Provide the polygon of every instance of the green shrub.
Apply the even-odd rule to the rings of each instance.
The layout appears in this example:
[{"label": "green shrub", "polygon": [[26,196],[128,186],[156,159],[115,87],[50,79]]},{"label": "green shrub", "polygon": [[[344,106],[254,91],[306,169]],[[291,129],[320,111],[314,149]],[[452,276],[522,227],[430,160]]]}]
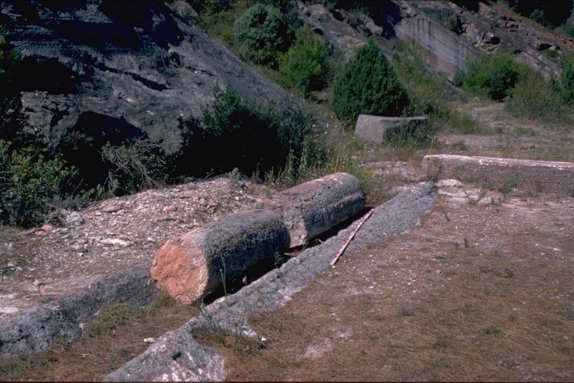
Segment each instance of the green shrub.
[{"label": "green shrub", "polygon": [[574,52],[569,52],[562,55],[560,62],[561,71],[559,84],[564,101],[570,105],[574,105]]},{"label": "green shrub", "polygon": [[478,59],[468,62],[466,70],[457,74],[455,81],[456,84],[479,96],[486,96],[494,100],[502,100],[510,95],[512,89],[522,80],[523,80],[529,71],[529,67],[525,64],[517,63],[514,59],[512,53],[505,51],[499,51],[490,55],[484,55]]},{"label": "green shrub", "polygon": [[206,12],[214,14],[229,10],[232,6],[233,0],[188,0],[188,2],[196,12],[200,13],[202,12]]},{"label": "green shrub", "polygon": [[0,140],[0,222],[7,224],[28,227],[35,226],[43,221],[45,214],[49,211],[51,203],[63,196],[63,192],[72,172],[59,157],[48,159],[43,152],[33,147],[18,149],[13,149],[8,141]]},{"label": "green shrub", "polygon": [[256,3],[256,0],[235,0],[229,3],[230,7],[228,8],[220,6],[219,2],[215,0],[215,5],[211,4],[207,4],[202,7],[194,8],[198,13],[197,20],[190,18],[190,21],[197,24],[213,37],[230,46],[234,46],[234,23],[247,9]]},{"label": "green shrub", "polygon": [[422,51],[417,48],[412,49],[406,44],[399,43],[394,53],[391,63],[401,83],[405,88],[408,94],[410,102],[409,107],[409,114],[414,115],[426,115],[435,120],[441,120],[448,119],[451,115],[451,109],[446,102],[454,97],[447,91],[446,80],[438,75],[427,70],[424,57]]},{"label": "green shrub", "polygon": [[549,120],[559,119],[565,112],[566,106],[561,98],[560,93],[544,80],[541,75],[532,71],[529,75],[515,86],[505,104],[506,108],[515,115],[530,118],[543,118]]},{"label": "green shrub", "polygon": [[287,87],[295,89],[306,96],[313,90],[318,90],[322,89],[326,82],[326,77],[328,73],[327,51],[325,42],[319,37],[315,35],[309,26],[305,25],[296,32],[296,37],[294,43],[285,54],[280,57],[279,62],[279,73],[282,84]]},{"label": "green shrub", "polygon": [[336,78],[334,82],[331,106],[333,111],[338,118],[348,124],[354,122],[359,114],[368,114],[397,116],[403,114],[407,109],[409,102],[407,94],[387,60],[377,47],[372,39],[367,44],[358,49],[356,55],[343,68],[341,72]]},{"label": "green shrub", "polygon": [[257,3],[246,10],[234,24],[234,33],[235,41],[241,52],[250,60],[257,64],[267,65],[271,67],[276,67],[279,52],[283,52],[287,50],[293,39],[293,31],[290,30],[280,11],[276,8],[272,6],[267,6]]},{"label": "green shrub", "polygon": [[185,168],[195,175],[204,175],[211,172],[221,173],[230,171],[236,167],[244,173],[273,170],[277,172],[284,167],[290,155],[300,159],[305,146],[305,140],[313,135],[313,120],[304,113],[296,109],[287,109],[281,112],[266,108],[262,108],[245,101],[237,94],[227,90],[216,95],[216,100],[210,107],[205,109],[201,118],[197,119],[191,118],[184,122],[185,141],[184,152],[179,154],[176,167],[181,169]]}]

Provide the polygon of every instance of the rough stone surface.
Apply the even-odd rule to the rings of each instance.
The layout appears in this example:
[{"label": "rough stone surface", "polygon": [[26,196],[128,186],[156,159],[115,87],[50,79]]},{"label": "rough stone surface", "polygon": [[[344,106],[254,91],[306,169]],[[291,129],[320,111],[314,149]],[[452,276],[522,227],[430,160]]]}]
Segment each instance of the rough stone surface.
[{"label": "rough stone surface", "polygon": [[574,46],[574,40],[570,38],[554,36],[532,26],[532,23],[522,21],[514,16],[509,11],[495,3],[476,2],[476,9],[467,9],[448,1],[391,0],[401,7],[400,17],[394,25],[394,31],[397,37],[422,48],[427,56],[428,64],[434,69],[443,73],[452,81],[457,71],[465,69],[467,60],[478,58],[480,54],[495,51],[504,46],[513,48],[519,60],[527,63],[545,76],[556,75],[559,71],[557,64],[545,54],[535,48],[539,40],[545,41],[548,48],[566,51]]},{"label": "rough stone surface", "polygon": [[243,97],[260,105],[271,103],[280,106],[301,104],[279,86],[249,66],[226,48],[210,39],[200,28],[187,22],[159,0],[148,0],[144,2],[107,0],[53,1],[40,0],[31,2],[16,1],[0,1],[0,17],[6,29],[6,38],[13,46],[21,60],[13,76],[13,85],[22,91],[21,98],[30,129],[57,143],[62,134],[76,125],[82,116],[84,123],[106,119],[106,128],[127,127],[135,133],[145,132],[152,140],[161,140],[166,150],[175,151],[179,146],[179,119],[200,115],[202,108],[213,101],[215,91],[226,89],[237,91]]},{"label": "rough stone surface", "polygon": [[227,281],[240,280],[249,269],[268,259],[273,259],[275,253],[283,253],[289,246],[289,234],[278,215],[270,211],[256,211],[235,214],[201,228],[195,229],[179,237],[168,240],[156,254],[151,269],[151,276],[159,288],[166,290],[170,296],[185,304],[189,304],[206,296]]},{"label": "rough stone surface", "polygon": [[[246,324],[250,313],[272,311],[287,300],[294,294],[304,288],[329,266],[329,263],[347,239],[354,226],[347,228],[318,246],[305,250],[299,255],[233,295],[221,298],[205,308],[202,313],[180,328],[161,337],[142,354],[106,376],[107,381],[168,380],[220,380],[225,376],[220,357],[207,353],[203,347],[198,353],[198,345],[190,334],[193,328],[208,326],[220,327],[230,331],[237,331],[249,336],[256,335]],[[422,216],[431,209],[436,199],[433,183],[421,183],[405,191],[386,203],[376,208],[374,213],[357,234],[347,249],[347,253],[363,249],[370,244],[379,243],[414,228]],[[197,360],[202,360],[202,365],[211,365],[213,369],[199,368]],[[168,358],[178,354],[178,358]],[[211,362],[205,361],[206,356]]]},{"label": "rough stone surface", "polygon": [[452,178],[482,184],[488,184],[497,186],[518,187],[528,188],[538,192],[565,193],[569,195],[574,192],[574,163],[564,162],[542,161],[514,159],[452,155],[428,155],[423,158],[422,165],[428,177],[433,179]]},{"label": "rough stone surface", "polygon": [[369,115],[360,114],[358,117],[355,129],[355,136],[362,141],[370,142],[380,144],[387,138],[389,134],[398,133],[402,131],[408,131],[413,132],[423,127],[428,124],[427,118],[422,116],[414,117],[392,117]]},{"label": "rough stone surface", "polygon": [[360,213],[364,207],[365,201],[365,196],[358,180],[353,176],[347,173],[336,173],[306,182],[278,193],[269,200],[262,203],[264,208],[273,210],[279,213],[290,234],[290,248],[304,245],[311,239]]},{"label": "rough stone surface", "polygon": [[155,288],[149,277],[149,269],[142,267],[134,267],[116,273],[108,277],[100,279],[85,290],[33,308],[16,312],[9,316],[0,316],[0,354],[9,354],[25,352],[38,352],[46,350],[53,338],[58,336],[75,337],[81,334],[80,324],[90,319],[102,305],[117,302],[124,302],[133,304],[144,305],[151,302]]}]

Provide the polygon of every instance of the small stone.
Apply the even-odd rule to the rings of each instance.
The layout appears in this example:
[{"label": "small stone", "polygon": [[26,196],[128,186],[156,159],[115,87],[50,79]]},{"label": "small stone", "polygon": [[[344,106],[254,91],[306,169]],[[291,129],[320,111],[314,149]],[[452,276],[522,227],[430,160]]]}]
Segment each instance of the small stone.
[{"label": "small stone", "polygon": [[120,239],[114,238],[105,238],[100,241],[100,243],[105,244],[117,246],[121,247],[125,247],[129,246],[129,242]]},{"label": "small stone", "polygon": [[151,337],[147,338],[145,338],[143,339],[144,343],[151,343],[155,342],[155,338]]},{"label": "small stone", "polygon": [[85,221],[82,215],[78,212],[71,212],[66,218],[66,223],[71,226],[77,226],[82,225]]}]

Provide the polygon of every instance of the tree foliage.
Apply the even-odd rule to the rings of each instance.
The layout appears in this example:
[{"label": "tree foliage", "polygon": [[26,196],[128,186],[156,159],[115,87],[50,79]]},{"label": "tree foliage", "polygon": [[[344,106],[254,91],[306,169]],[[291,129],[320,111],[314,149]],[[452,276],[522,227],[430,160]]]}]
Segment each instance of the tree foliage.
[{"label": "tree foliage", "polygon": [[185,141],[184,150],[179,159],[180,167],[186,164],[196,174],[204,174],[212,171],[217,173],[229,171],[236,167],[244,173],[283,168],[290,153],[300,156],[305,138],[312,134],[312,120],[300,111],[288,108],[282,112],[259,107],[243,100],[236,92],[226,91],[218,94],[214,103],[209,109],[205,109],[200,119],[191,118],[184,122]]},{"label": "tree foliage", "polygon": [[288,87],[296,89],[306,97],[311,90],[320,90],[325,84],[328,71],[327,51],[325,42],[319,37],[315,35],[309,26],[305,25],[296,32],[296,37],[294,43],[285,54],[280,57],[279,62],[279,72],[282,83]]},{"label": "tree foliage", "polygon": [[257,3],[246,10],[234,24],[234,30],[235,42],[245,56],[250,60],[257,64],[267,65],[276,68],[278,53],[286,51],[293,39],[293,32],[290,28],[279,9],[273,6]]},{"label": "tree foliage", "polygon": [[331,105],[333,111],[338,118],[348,123],[354,122],[359,114],[369,114],[393,116],[399,116],[405,112],[409,104],[409,99],[407,93],[387,60],[371,39],[367,44],[359,48],[353,59],[347,63],[335,80],[334,85]]}]

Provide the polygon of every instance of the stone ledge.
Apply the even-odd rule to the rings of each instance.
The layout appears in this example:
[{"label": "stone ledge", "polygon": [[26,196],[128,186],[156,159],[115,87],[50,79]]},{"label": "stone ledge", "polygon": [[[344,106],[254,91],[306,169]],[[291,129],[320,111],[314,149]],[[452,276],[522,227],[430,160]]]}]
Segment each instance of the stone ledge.
[{"label": "stone ledge", "polygon": [[149,275],[149,269],[145,267],[132,267],[103,278],[90,285],[87,289],[52,302],[45,303],[30,309],[7,315],[0,315],[0,355],[7,354],[37,352],[45,351],[53,339],[58,336],[76,337],[82,334],[80,324],[89,320],[103,305],[118,302],[145,305],[152,301],[156,288]]},{"label": "stone ledge", "polygon": [[429,179],[436,179],[453,178],[468,182],[489,184],[495,186],[503,186],[527,188],[537,192],[558,193],[564,193],[570,195],[574,192],[574,163],[566,162],[545,161],[469,156],[442,154],[438,155],[428,155],[423,158],[422,166]]}]

